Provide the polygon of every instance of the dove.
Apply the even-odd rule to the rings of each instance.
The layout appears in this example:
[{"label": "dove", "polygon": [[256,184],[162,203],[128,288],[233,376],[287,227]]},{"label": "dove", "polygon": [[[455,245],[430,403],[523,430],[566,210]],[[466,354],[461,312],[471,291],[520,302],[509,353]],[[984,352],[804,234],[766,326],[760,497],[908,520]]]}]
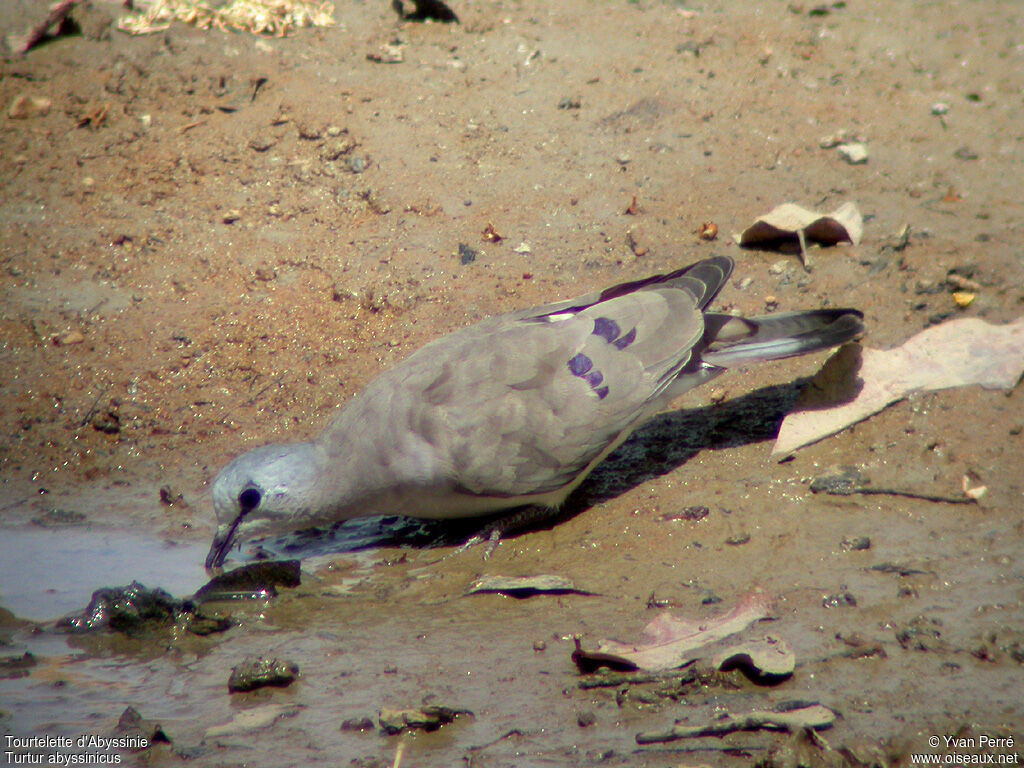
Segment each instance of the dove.
[{"label": "dove", "polygon": [[714,256],[672,272],[616,285],[586,296],[492,317],[432,341],[375,379],[335,413],[322,433],[310,441],[262,446],[234,458],[216,477],[211,492],[218,525],[206,561],[207,568],[220,567],[233,546],[252,539],[330,525],[357,517],[391,515],[438,519],[489,515],[530,504],[555,510],[595,467],[639,427],[683,393],[737,366],[794,356],[840,345],[864,333],[863,316],[858,310],[829,308],[744,318],[707,309],[730,277],[734,264],[730,257]]}]

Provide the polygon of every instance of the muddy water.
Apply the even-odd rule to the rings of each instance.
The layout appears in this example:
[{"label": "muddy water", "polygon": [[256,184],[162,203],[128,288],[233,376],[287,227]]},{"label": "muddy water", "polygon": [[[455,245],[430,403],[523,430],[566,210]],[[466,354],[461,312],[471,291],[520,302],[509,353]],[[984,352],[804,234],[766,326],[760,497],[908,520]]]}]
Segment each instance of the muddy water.
[{"label": "muddy water", "polygon": [[200,542],[183,543],[157,539],[118,529],[69,529],[0,529],[0,604],[20,617],[40,621],[52,620],[83,609],[94,590],[104,586],[126,584],[136,579],[147,581],[178,595],[191,594],[208,579],[202,565],[205,549]]},{"label": "muddy water", "polygon": [[[825,739],[867,758],[901,761],[935,733],[1017,734],[1020,695],[1021,601],[1024,580],[1019,525],[972,507],[949,516],[931,503],[810,496],[785,468],[775,467],[774,480],[751,491],[717,489],[709,516],[698,521],[660,517],[644,482],[616,499],[594,503],[552,526],[505,540],[488,562],[473,550],[381,545],[397,533],[416,536],[396,521],[368,521],[321,539],[274,541],[268,550],[303,558],[303,585],[274,599],[216,604],[237,623],[229,631],[200,638],[173,628],[136,639],[107,632],[73,636],[56,633],[49,618],[84,608],[92,589],[137,579],[185,597],[204,581],[205,538],[173,543],[115,529],[5,530],[0,575],[4,607],[33,622],[6,619],[4,656],[32,652],[37,662],[24,677],[0,680],[5,731],[17,735],[109,735],[127,706],[158,724],[172,742],[153,747],[146,758],[159,764],[296,765],[328,761],[344,765],[392,765],[397,751],[406,766],[676,765],[687,762],[744,765],[790,747],[789,736],[755,732],[638,748],[637,732],[712,722],[723,711],[742,713],[795,700],[824,702],[842,715]],[[777,687],[755,685],[736,672],[688,684],[621,685],[585,690],[570,658],[575,634],[592,646],[600,637],[636,638],[664,600],[675,614],[695,617],[716,615],[756,585],[775,597],[775,620],[752,629],[786,639],[798,655],[797,674]],[[559,573],[593,594],[516,598],[464,594],[475,577]],[[226,686],[232,667],[252,656],[285,659],[300,666],[300,678],[287,688],[231,694]],[[378,710],[415,708],[427,703],[470,710],[436,732],[386,736],[376,732]],[[693,458],[658,494],[658,502],[705,493],[686,478],[737,470],[727,452],[711,451]],[[841,542],[870,533],[871,548],[848,551]],[[828,754],[817,747],[809,764],[824,764]],[[345,722],[370,721],[367,730],[343,728]],[[234,566],[253,555],[243,551],[228,563]]]}]

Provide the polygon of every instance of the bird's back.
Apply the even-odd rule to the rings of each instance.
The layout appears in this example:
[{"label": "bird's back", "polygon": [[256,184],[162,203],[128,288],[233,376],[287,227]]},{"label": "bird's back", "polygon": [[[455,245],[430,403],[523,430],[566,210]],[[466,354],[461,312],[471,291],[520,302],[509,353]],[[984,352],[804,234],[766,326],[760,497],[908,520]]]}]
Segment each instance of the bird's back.
[{"label": "bird's back", "polygon": [[468,515],[534,500],[557,503],[593,465],[636,426],[662,407],[662,396],[691,358],[691,350],[704,336],[703,308],[714,298],[731,272],[732,260],[718,256],[670,274],[617,286],[581,298],[491,318],[432,342],[374,381],[339,413],[319,440],[361,476],[361,487],[381,490],[374,500],[379,514],[400,513],[421,515],[433,496],[450,506],[436,515],[453,517],[450,507],[465,503]]}]

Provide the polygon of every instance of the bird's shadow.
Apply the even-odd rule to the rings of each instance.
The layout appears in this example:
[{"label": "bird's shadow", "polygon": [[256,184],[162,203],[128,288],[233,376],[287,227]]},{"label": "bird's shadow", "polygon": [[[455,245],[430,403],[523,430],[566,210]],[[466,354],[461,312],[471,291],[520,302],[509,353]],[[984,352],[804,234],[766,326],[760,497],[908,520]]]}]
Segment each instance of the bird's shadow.
[{"label": "bird's shadow", "polygon": [[[793,408],[808,379],[804,378],[789,383],[764,387],[722,403],[660,414],[638,430],[600,465],[591,474],[559,510],[509,535],[550,526],[570,518],[595,505],[615,497],[651,479],[672,472],[702,451],[725,449],[774,439],[784,416]],[[254,552],[241,554],[241,560],[269,558],[300,558],[356,551],[373,547],[414,547],[423,548],[458,545],[479,533],[494,517],[441,521],[393,517],[351,519],[327,530],[315,529],[261,542]]]}]

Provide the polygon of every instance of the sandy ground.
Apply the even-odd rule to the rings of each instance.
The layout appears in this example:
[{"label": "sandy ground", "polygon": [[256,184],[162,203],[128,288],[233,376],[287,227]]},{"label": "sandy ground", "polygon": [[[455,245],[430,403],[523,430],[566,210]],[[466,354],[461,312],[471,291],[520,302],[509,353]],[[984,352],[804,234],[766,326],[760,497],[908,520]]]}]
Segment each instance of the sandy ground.
[{"label": "sandy ground", "polygon": [[[739,265],[718,306],[751,314],[840,304],[864,310],[870,347],[893,347],[931,323],[964,315],[1006,323],[1024,312],[1020,179],[1024,170],[1024,12],[1017,2],[677,3],[672,2],[524,2],[455,5],[462,24],[400,22],[387,3],[338,3],[337,26],[275,39],[174,26],[161,34],[134,38],[109,28],[118,6],[101,4],[82,17],[82,31],[0,64],[0,430],[0,521],[11,547],[44,521],[64,540],[103,530],[116,539],[87,557],[86,591],[110,584],[104,560],[120,558],[117,531],[176,543],[165,559],[196,573],[213,526],[207,483],[232,455],[269,441],[306,438],[379,371],[441,334],[496,312],[547,302],[728,252]],[[776,424],[825,354],[733,373],[686,397],[676,411],[635,436],[576,495],[563,522],[506,540],[486,563],[472,551],[438,562],[445,549],[387,548],[313,561],[302,589],[242,615],[242,626],[203,644],[157,649],[39,639],[13,619],[5,636],[11,655],[29,648],[43,661],[28,677],[1,681],[0,723],[8,734],[109,732],[129,704],[174,737],[148,759],[202,765],[392,765],[399,743],[407,766],[794,764],[909,765],[915,752],[1016,758],[1023,732],[1024,416],[1019,393],[966,389],[915,397],[780,464],[768,457]],[[767,689],[733,677],[666,696],[630,696],[630,685],[584,691],[569,657],[573,636],[635,638],[661,602],[697,618],[723,611],[756,587],[776,598],[773,632],[794,645],[799,667],[791,680]],[[738,249],[730,235],[785,200],[826,211],[855,200],[867,218],[862,244],[817,251],[809,274],[793,255]],[[842,715],[817,746],[764,731],[640,749],[634,733],[797,700],[819,701]],[[955,496],[965,475],[990,489],[979,505],[953,505],[896,497],[811,495],[809,480],[841,466],[856,466],[877,485]],[[343,720],[425,700],[473,710],[435,734],[396,738],[338,729]],[[247,654],[290,656],[304,672],[290,689],[228,696],[228,670]],[[595,596],[461,596],[478,575],[562,574]],[[42,4],[10,1],[0,11],[2,32],[22,31],[42,15]],[[842,133],[867,144],[869,161],[853,166],[821,140]],[[969,308],[957,308],[946,280],[952,270],[981,286]],[[22,94],[50,100],[49,111],[14,120],[5,111]],[[957,735],[975,742],[931,750],[928,737]],[[401,51],[401,63],[368,59],[385,43]],[[0,601],[38,584],[0,583]],[[709,220],[721,233],[710,243],[695,234]],[[866,658],[848,658],[850,644],[880,649]],[[677,514],[691,506],[708,507],[703,520]],[[980,738],[1016,738],[1016,745],[984,746]],[[144,561],[133,578],[157,587]],[[908,225],[906,248],[891,248]],[[485,241],[488,224],[504,239]]]}]

